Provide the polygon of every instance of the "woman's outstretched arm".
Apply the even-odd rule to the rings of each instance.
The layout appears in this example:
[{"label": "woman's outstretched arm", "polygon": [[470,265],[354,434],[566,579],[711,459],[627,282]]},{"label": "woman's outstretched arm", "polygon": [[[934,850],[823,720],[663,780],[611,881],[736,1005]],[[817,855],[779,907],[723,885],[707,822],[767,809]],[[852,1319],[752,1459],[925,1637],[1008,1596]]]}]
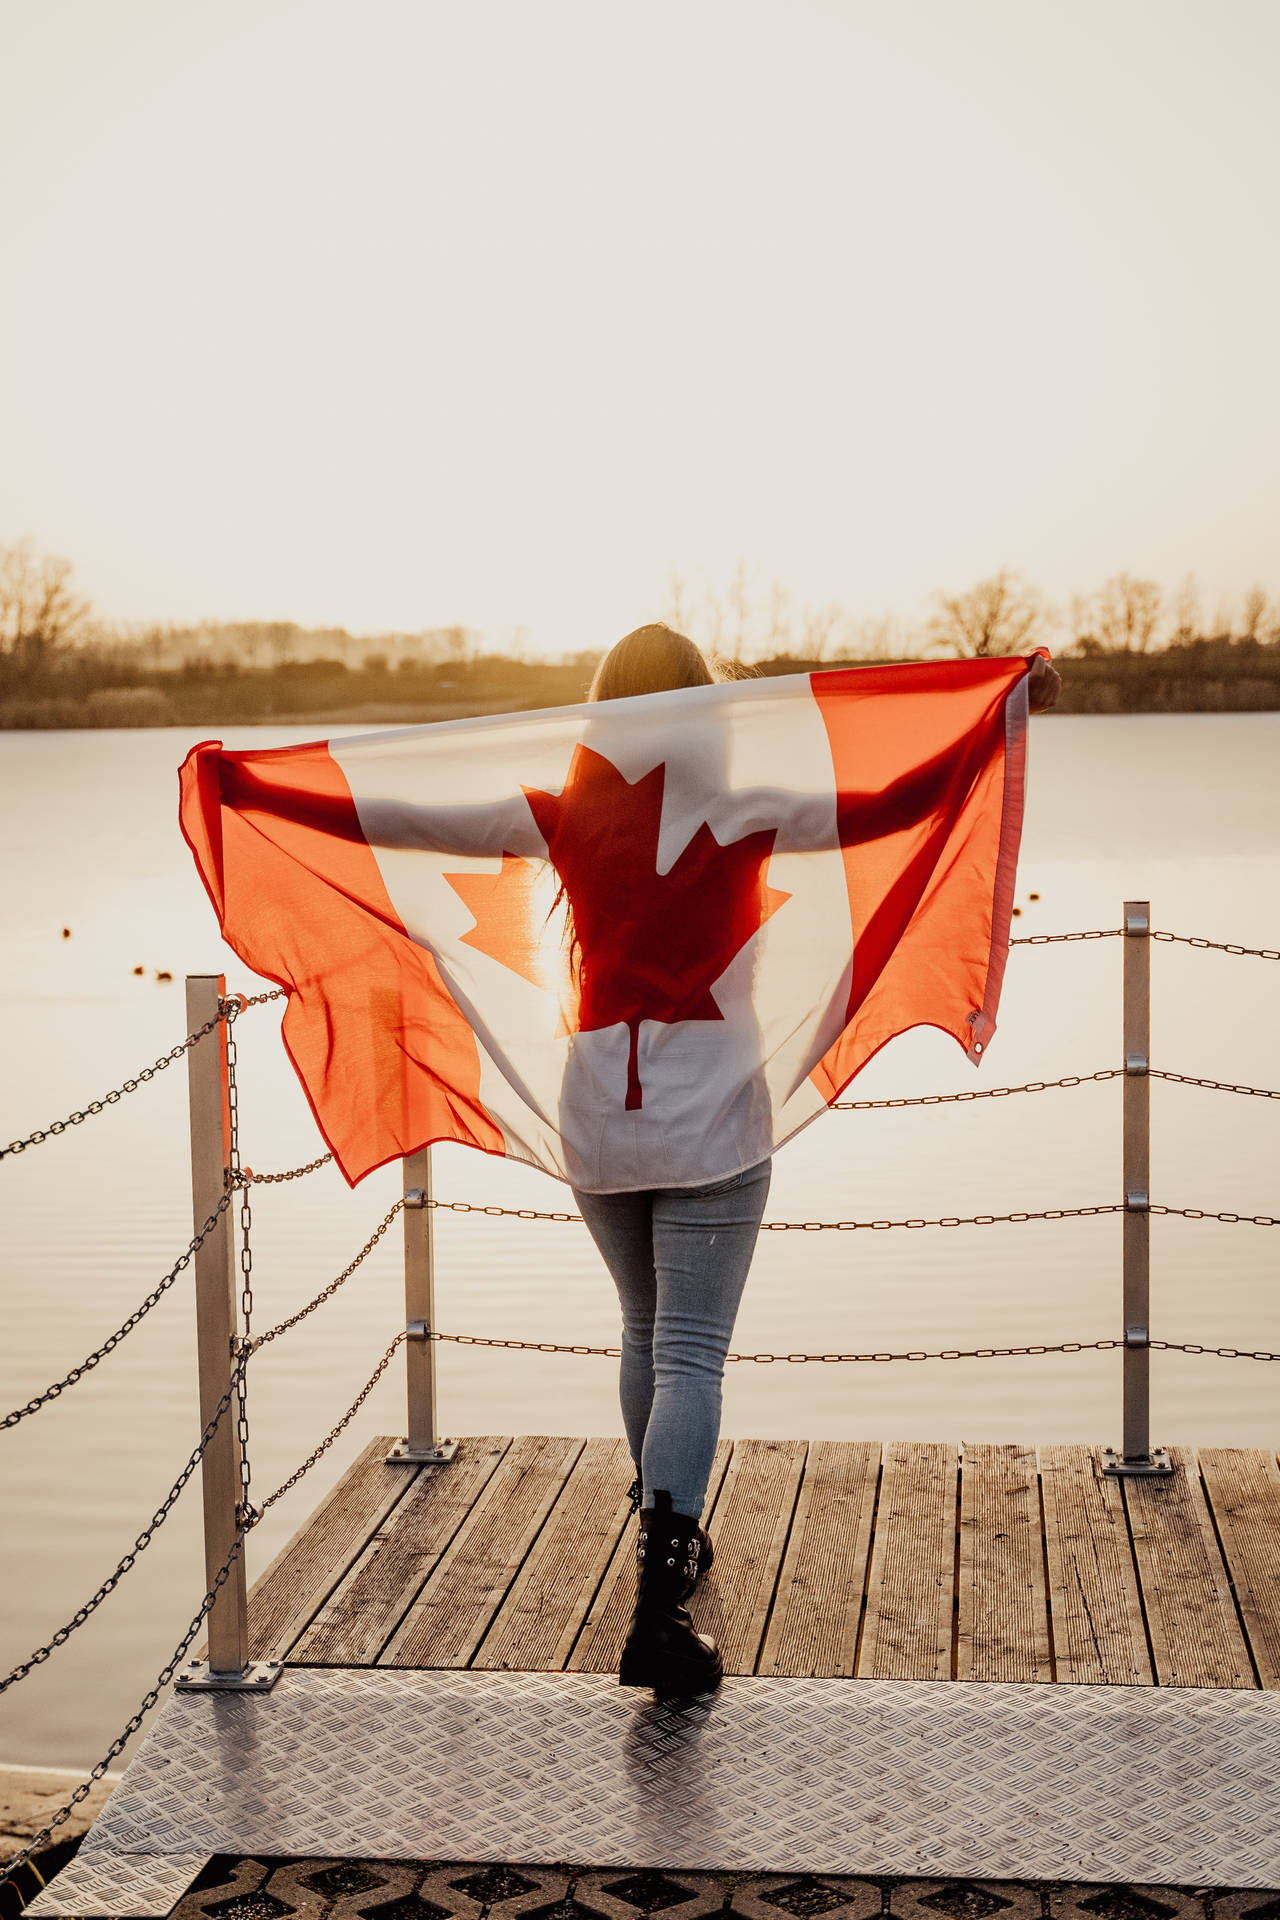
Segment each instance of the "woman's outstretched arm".
[{"label": "woman's outstretched arm", "polygon": [[289,784],[287,762],[257,766],[227,756],[220,771],[223,802],[239,810],[265,812],[340,839],[361,840],[372,846],[418,849],[456,855],[545,854],[545,848],[523,793],[485,804],[424,806],[390,798],[353,800],[344,792],[301,791]]}]

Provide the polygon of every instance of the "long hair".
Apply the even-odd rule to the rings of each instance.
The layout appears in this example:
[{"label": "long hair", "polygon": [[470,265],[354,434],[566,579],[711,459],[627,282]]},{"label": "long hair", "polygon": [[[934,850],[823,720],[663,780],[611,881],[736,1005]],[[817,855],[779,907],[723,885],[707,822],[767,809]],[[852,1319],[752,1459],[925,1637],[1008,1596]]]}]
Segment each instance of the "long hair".
[{"label": "long hair", "polygon": [[[709,662],[691,639],[661,622],[641,626],[620,639],[603,658],[594,676],[587,696],[589,701],[622,698],[701,685],[711,685],[724,676],[716,663]],[[585,960],[566,890],[562,881],[550,911],[564,910],[564,938],[573,986],[581,992]]]},{"label": "long hair", "polygon": [[637,628],[618,641],[600,663],[587,696],[592,701],[625,697],[713,683],[723,676],[705,657],[692,640],[663,623],[654,623]]}]

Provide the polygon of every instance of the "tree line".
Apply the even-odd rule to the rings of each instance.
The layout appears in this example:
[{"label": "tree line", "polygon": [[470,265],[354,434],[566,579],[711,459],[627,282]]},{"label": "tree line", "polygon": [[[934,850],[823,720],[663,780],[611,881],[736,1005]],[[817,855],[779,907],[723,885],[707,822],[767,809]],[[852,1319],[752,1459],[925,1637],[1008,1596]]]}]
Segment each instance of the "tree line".
[{"label": "tree line", "polygon": [[[71,563],[21,542],[0,545],[0,728],[222,724],[262,721],[412,721],[570,703],[582,698],[600,654],[589,650],[554,661],[529,659],[462,625],[357,637],[338,627],[310,629],[291,623],[228,622],[124,628],[103,623],[73,588]],[[1193,579],[1169,594],[1154,581],[1118,572],[1093,592],[1056,606],[1017,573],[1004,569],[961,592],[937,592],[921,619],[856,616],[837,604],[801,606],[779,582],[756,590],[741,564],[722,589],[672,574],[657,613],[735,670],[769,675],[838,664],[867,664],[925,657],[984,657],[1050,646],[1063,674],[1062,712],[1270,710],[1280,708],[1280,609],[1260,586],[1207,616]]]}]

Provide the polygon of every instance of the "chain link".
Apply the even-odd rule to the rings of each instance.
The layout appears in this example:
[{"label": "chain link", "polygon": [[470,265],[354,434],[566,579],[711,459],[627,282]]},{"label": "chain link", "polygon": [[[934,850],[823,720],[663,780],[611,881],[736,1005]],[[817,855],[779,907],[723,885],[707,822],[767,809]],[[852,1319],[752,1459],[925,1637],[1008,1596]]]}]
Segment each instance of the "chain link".
[{"label": "chain link", "polygon": [[227,1388],[194,1450],[147,1526],[139,1533],[133,1545],[93,1595],[66,1624],[0,1681],[0,1695],[50,1657],[111,1593],[134,1564],[166,1519],[204,1455],[236,1393],[247,1362],[247,1355],[238,1358]]},{"label": "chain link", "polygon": [[231,1203],[231,1194],[226,1193],[175,1265],[129,1317],[102,1345],[65,1376],[21,1407],[6,1414],[0,1424],[0,1428],[8,1429],[49,1403],[99,1364],[145,1316],[175,1282]]},{"label": "chain link", "polygon": [[353,1419],[385,1371],[398,1348],[408,1337],[405,1329],[397,1333],[362,1390],[347,1411],[302,1464],[262,1502],[261,1507],[255,1510],[249,1524],[256,1525],[270,1508],[299,1482],[319,1460]]},{"label": "chain link", "polygon": [[833,1110],[884,1110],[991,1099],[1106,1081],[1123,1076],[1123,1068],[1102,1069],[1086,1075],[1068,1075],[1056,1080],[1032,1082],[1010,1087],[972,1089],[951,1093],[870,1100],[835,1101],[831,1103]]},{"label": "chain link", "polygon": [[307,1304],[285,1320],[247,1342],[247,1350],[253,1352],[293,1328],[334,1295],[354,1273],[382,1238],[396,1218],[403,1210],[405,1202],[401,1197],[393,1206],[357,1254],[344,1270]]}]

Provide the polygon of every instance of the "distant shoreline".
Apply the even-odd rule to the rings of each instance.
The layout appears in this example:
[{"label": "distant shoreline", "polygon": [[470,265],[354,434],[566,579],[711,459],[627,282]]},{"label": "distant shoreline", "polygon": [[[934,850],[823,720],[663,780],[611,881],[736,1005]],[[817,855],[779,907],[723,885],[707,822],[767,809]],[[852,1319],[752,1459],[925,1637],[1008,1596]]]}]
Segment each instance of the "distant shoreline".
[{"label": "distant shoreline", "polygon": [[[410,725],[574,704],[585,699],[594,662],[540,663],[493,655],[439,665],[413,663],[394,669],[382,663],[351,667],[339,660],[313,660],[266,667],[229,664],[146,671],[123,661],[101,663],[69,653],[32,675],[0,675],[0,730],[267,725]],[[1280,711],[1280,643],[1193,641],[1149,653],[1100,651],[1056,658],[1064,686],[1056,712],[1067,714],[1204,713]],[[821,660],[782,655],[753,663],[743,671],[759,677],[893,663],[866,659]]]}]

